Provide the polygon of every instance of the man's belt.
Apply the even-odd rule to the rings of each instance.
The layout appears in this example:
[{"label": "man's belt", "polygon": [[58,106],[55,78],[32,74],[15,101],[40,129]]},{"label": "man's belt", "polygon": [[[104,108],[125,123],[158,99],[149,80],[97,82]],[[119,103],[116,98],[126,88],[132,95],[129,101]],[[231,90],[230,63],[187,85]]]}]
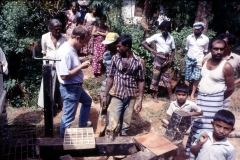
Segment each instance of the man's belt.
[{"label": "man's belt", "polygon": [[78,86],[82,86],[83,83],[81,82],[77,83],[67,84],[60,84],[63,86],[70,86],[74,85]]}]

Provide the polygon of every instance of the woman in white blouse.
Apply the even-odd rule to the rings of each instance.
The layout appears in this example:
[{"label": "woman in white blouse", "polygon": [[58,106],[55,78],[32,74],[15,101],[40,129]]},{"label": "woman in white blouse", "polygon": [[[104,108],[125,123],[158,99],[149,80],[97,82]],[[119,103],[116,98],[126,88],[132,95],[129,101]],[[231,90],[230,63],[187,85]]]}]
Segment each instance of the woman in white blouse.
[{"label": "woman in white blouse", "polygon": [[[61,22],[57,19],[52,19],[49,21],[48,28],[49,32],[43,35],[41,40],[42,52],[44,58],[55,59],[57,50],[65,41],[67,41],[66,35],[61,33],[62,27],[62,26]],[[57,99],[59,105],[61,105],[61,99],[58,94],[60,94],[58,84],[58,80],[57,82],[56,77],[56,73],[53,69],[53,75],[52,77],[54,82],[56,80],[56,93],[57,95],[55,99]],[[44,108],[43,95],[43,82],[42,80],[38,101],[38,106],[41,106],[39,107]],[[55,62],[53,61],[49,61],[50,64],[52,64]]]},{"label": "woman in white blouse", "polygon": [[[95,14],[96,14],[96,8],[93,8],[91,13],[87,13],[85,16],[83,25],[88,29],[91,34],[94,26],[95,25],[96,25],[98,19],[97,18]],[[88,43],[88,45],[84,46],[82,50],[79,52],[86,54],[93,54],[94,47],[93,38],[92,36]]]},{"label": "woman in white blouse", "polygon": [[[44,57],[52,58],[53,59],[55,58],[57,49],[66,41],[67,41],[66,36],[66,35],[61,33],[62,27],[62,26],[61,22],[57,19],[51,19],[48,25],[49,32],[43,35],[42,36],[41,43],[42,49],[42,53]],[[53,61],[49,61],[52,63],[53,63]]]}]

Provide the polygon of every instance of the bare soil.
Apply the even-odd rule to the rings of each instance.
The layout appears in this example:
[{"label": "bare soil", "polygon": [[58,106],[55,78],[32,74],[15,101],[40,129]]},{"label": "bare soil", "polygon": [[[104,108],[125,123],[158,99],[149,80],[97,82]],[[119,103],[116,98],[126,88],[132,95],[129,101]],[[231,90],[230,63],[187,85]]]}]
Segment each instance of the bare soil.
[{"label": "bare soil", "polygon": [[[138,114],[134,114],[132,118],[131,126],[130,131],[130,135],[134,136],[134,135],[145,132],[152,132],[158,135],[163,135],[166,129],[162,125],[161,119],[166,117],[166,110],[169,105],[169,100],[165,98],[158,98],[160,99],[159,103],[153,102],[151,96],[145,94],[145,98],[143,102],[143,106],[142,111]],[[38,137],[44,137],[44,117],[42,109],[38,108],[39,109],[27,108],[16,108],[8,107],[7,110],[9,124],[14,125],[37,125],[37,131]],[[236,134],[240,133],[240,89],[238,89],[232,94],[230,108],[233,112],[236,117],[235,132]],[[96,131],[98,118],[99,107],[99,103],[93,103],[91,108],[90,115],[90,121],[92,121],[92,126],[95,132]],[[60,109],[58,113],[54,118],[54,137],[59,137],[59,125],[61,120],[62,112]],[[237,160],[240,160],[240,138],[228,138],[235,148]],[[186,135],[184,138],[183,144],[177,157],[176,160],[183,160],[187,159],[183,152],[186,143],[187,137]],[[112,160],[112,157],[95,157],[89,158],[90,157],[84,159],[91,160],[106,160],[104,159]],[[94,78],[92,75],[91,68],[84,70],[85,78]],[[75,120],[71,127],[77,127],[80,108],[79,104]],[[84,158],[79,158],[80,159]]]}]

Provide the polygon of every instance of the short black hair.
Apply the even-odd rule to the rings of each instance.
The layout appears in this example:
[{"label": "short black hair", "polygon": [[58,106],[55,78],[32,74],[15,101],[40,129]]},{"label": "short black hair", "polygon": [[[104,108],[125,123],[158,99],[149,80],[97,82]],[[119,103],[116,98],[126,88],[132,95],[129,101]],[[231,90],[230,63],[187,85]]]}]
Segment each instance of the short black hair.
[{"label": "short black hair", "polygon": [[235,117],[233,113],[227,110],[221,109],[223,110],[219,110],[215,115],[213,119],[213,121],[223,121],[223,122],[228,124],[229,125],[234,126],[235,124]]},{"label": "short black hair", "polygon": [[124,34],[119,37],[118,38],[116,41],[117,41],[117,43],[121,42],[123,46],[128,46],[131,50],[132,46],[132,36],[127,34]]},{"label": "short black hair", "polygon": [[212,48],[213,43],[217,41],[217,43],[223,43],[224,44],[224,48],[228,47],[227,46],[226,42],[222,39],[220,38],[215,38],[211,40],[210,39],[209,45],[208,49],[209,48],[210,51]]},{"label": "short black hair", "polygon": [[169,31],[171,31],[171,22],[166,20],[165,20],[159,25],[158,29],[160,30],[167,29]]},{"label": "short black hair", "polygon": [[180,84],[179,84],[176,86],[175,93],[178,92],[183,92],[188,94],[189,92],[189,86],[188,86],[184,83]]},{"label": "short black hair", "polygon": [[236,41],[236,40],[235,36],[230,33],[223,33],[219,35],[218,38],[223,39],[227,38],[228,40],[228,45],[234,45]]}]

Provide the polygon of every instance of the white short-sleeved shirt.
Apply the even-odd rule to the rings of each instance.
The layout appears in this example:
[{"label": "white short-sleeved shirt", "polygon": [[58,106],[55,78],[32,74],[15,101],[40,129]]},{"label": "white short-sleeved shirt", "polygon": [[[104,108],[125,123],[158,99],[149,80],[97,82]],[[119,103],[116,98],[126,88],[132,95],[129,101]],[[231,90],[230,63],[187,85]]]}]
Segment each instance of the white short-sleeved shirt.
[{"label": "white short-sleeved shirt", "polygon": [[5,55],[1,48],[0,49],[0,62],[4,64],[3,68],[3,72],[6,74],[8,74],[8,63],[6,59]]},{"label": "white short-sleeved shirt", "polygon": [[[208,136],[209,136],[207,141],[203,144],[196,158],[194,159],[199,160],[235,160],[235,150],[231,143],[228,141],[226,137],[221,140],[214,143],[213,142],[213,132],[208,132]],[[191,145],[193,146],[197,144],[199,140],[198,139]],[[194,155],[192,153],[190,157],[194,157]],[[193,160],[193,158],[190,158],[190,160]]]},{"label": "white short-sleeved shirt", "polygon": [[75,75],[69,79],[65,80],[61,80],[63,79],[59,76],[68,75],[69,75],[71,70],[75,68],[80,65],[81,65],[81,63],[77,54],[77,53],[76,49],[67,42],[65,42],[59,49],[57,52],[56,57],[56,59],[60,59],[62,61],[56,61],[56,69],[58,77],[59,82],[62,84],[67,84],[82,83],[83,81],[83,73],[81,69],[76,75]]},{"label": "white short-sleeved shirt", "polygon": [[88,13],[86,14],[84,19],[85,19],[87,23],[92,23],[97,22],[98,18],[97,20],[97,17],[92,17],[90,13]]},{"label": "white short-sleeved shirt", "polygon": [[203,52],[208,52],[208,50],[209,38],[206,36],[202,34],[196,39],[194,34],[192,34],[188,36],[186,41],[186,45],[185,49],[188,50],[187,56],[193,59],[197,59],[195,60],[200,61],[202,60],[204,56]]},{"label": "white short-sleeved shirt", "polygon": [[186,102],[180,107],[177,102],[178,101],[171,102],[171,103],[167,111],[167,114],[170,116],[172,116],[173,112],[178,111],[182,110],[181,111],[189,112],[193,111],[200,112],[201,110],[202,109],[198,106],[197,105],[196,103],[192,102],[193,101],[186,100]]},{"label": "white short-sleeved shirt", "polygon": [[59,48],[66,40],[67,42],[66,35],[64,34],[60,34],[62,35],[60,39],[58,41],[56,45],[56,48],[54,45],[51,39],[51,32],[49,32],[47,33],[42,35],[41,44],[42,48],[42,52],[44,55],[45,53],[47,57],[52,58],[54,59],[56,55],[58,47]]},{"label": "white short-sleeved shirt", "polygon": [[165,54],[165,53],[169,53],[170,51],[170,49],[175,49],[175,43],[173,38],[169,33],[167,38],[165,42],[165,40],[162,34],[163,33],[157,33],[159,34],[154,34],[154,35],[146,39],[146,42],[149,44],[153,42],[156,44],[156,48],[158,53],[161,52]]}]

